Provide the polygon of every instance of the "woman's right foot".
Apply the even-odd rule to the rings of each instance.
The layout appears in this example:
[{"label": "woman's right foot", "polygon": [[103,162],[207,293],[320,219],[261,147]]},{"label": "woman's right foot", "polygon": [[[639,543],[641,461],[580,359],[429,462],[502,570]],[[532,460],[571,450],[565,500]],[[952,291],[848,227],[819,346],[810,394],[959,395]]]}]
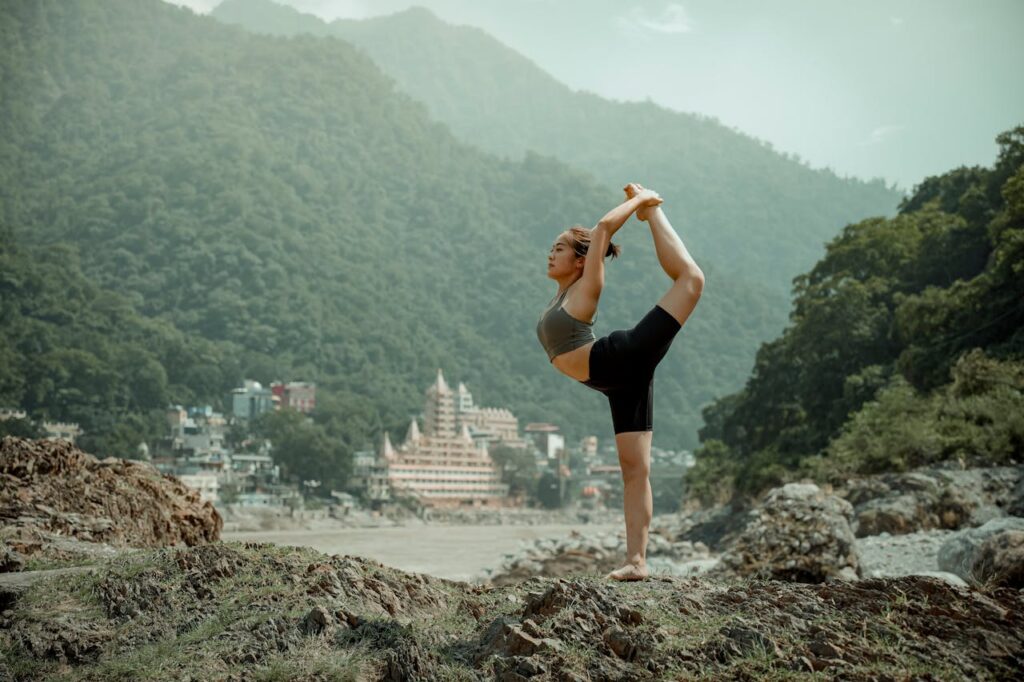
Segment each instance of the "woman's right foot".
[{"label": "woman's right foot", "polygon": [[605,578],[621,581],[634,581],[643,580],[647,578],[649,574],[646,565],[636,565],[628,563],[626,565],[607,574]]},{"label": "woman's right foot", "polygon": [[[637,193],[643,189],[642,186],[636,183],[630,183],[624,188],[628,199],[633,198]],[[638,220],[647,222],[649,216],[649,212],[653,207],[643,206],[637,210],[635,214]]]}]

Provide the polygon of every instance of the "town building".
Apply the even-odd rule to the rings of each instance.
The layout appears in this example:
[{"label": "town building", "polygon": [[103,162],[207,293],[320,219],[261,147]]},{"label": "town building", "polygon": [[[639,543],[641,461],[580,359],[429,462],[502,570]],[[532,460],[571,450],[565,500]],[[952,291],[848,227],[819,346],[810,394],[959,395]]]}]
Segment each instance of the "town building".
[{"label": "town building", "polygon": [[270,389],[264,387],[256,380],[244,380],[243,386],[233,389],[228,396],[228,404],[234,417],[247,420],[252,419],[263,413],[275,410],[280,400]]},{"label": "town building", "polygon": [[219,479],[216,473],[206,472],[198,469],[194,469],[186,473],[178,473],[177,478],[186,486],[199,492],[201,501],[208,501],[214,504],[219,502],[218,492],[219,488]]},{"label": "town building", "polygon": [[315,410],[316,402],[316,387],[314,383],[293,381],[287,383],[273,382],[270,388],[272,395],[277,397],[280,408],[289,408],[309,415]]},{"label": "town building", "polygon": [[[84,432],[78,423],[70,422],[57,422],[44,420],[38,423],[38,427],[42,432],[42,438],[50,440],[64,440],[74,444],[77,437],[81,436]],[[15,408],[0,408],[0,421],[13,420],[21,420],[36,423],[30,419],[25,411]]]},{"label": "town building", "polygon": [[530,423],[524,429],[526,436],[532,440],[536,448],[541,454],[544,461],[552,461],[558,459],[560,451],[565,451],[565,437],[559,433],[559,426],[547,423]]}]

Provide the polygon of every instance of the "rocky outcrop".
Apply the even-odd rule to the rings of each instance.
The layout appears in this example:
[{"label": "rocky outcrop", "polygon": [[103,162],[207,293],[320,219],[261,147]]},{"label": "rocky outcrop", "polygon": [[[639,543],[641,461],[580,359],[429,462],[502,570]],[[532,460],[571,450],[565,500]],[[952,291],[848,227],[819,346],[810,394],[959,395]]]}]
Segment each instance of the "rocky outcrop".
[{"label": "rocky outcrop", "polygon": [[150,547],[170,545],[196,545],[217,540],[222,526],[221,517],[210,503],[201,501],[198,493],[171,476],[162,475],[147,463],[111,458],[100,460],[65,441],[32,440],[5,436],[0,443],[0,535],[9,549],[26,558],[54,547],[56,551],[73,552],[68,540],[122,547]]},{"label": "rocky outcrop", "polygon": [[969,583],[976,585],[988,584],[1020,588],[1024,587],[1024,517],[1005,517],[990,521],[979,527],[961,531],[946,541],[939,551],[938,560],[940,569],[956,574]]},{"label": "rocky outcrop", "polygon": [[810,483],[790,483],[769,491],[761,504],[748,512],[746,525],[728,545],[719,564],[711,569],[710,575],[724,577],[729,575],[800,582],[819,583],[832,578],[854,580],[860,576],[858,556],[855,547],[855,539],[851,526],[853,508],[850,503],[834,495],[824,493],[817,485]]},{"label": "rocky outcrop", "polygon": [[979,526],[992,519],[1011,514],[1024,505],[1024,474],[1021,467],[993,467],[961,470],[954,468],[927,468],[911,472],[886,474],[850,480],[839,493],[854,505],[856,518],[855,531],[859,538],[886,532],[895,535],[930,529],[956,529]]},{"label": "rocky outcrop", "polygon": [[620,584],[594,577],[528,580],[515,585],[489,588],[401,572],[358,557],[325,556],[310,550],[254,544],[213,544],[188,548],[164,548],[120,556],[79,573],[35,584],[0,612],[0,679],[44,680],[57,673],[70,679],[147,678],[157,669],[167,679],[218,681],[268,678],[298,680],[347,679],[388,680],[453,679],[544,680],[769,679],[820,673],[836,679],[1012,679],[1024,663],[1024,593],[1004,588],[981,591],[922,576],[815,584],[752,580],[731,585],[704,578],[660,577],[639,583]]}]

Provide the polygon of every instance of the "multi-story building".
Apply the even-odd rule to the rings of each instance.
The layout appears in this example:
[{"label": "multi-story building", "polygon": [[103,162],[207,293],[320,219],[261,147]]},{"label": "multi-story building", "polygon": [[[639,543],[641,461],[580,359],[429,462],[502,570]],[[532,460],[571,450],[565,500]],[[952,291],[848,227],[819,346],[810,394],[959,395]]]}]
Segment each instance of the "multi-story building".
[{"label": "multi-story building", "polygon": [[475,443],[467,423],[458,424],[456,416],[456,394],[445,382],[442,372],[438,368],[436,382],[427,389],[422,433],[416,419],[412,418],[405,440],[397,448],[392,445],[389,434],[385,432],[380,450],[372,463],[365,457],[357,459],[356,475],[367,491],[370,498],[380,500],[402,495],[414,497],[425,507],[453,507],[457,506],[496,507],[511,505],[507,485],[501,482],[501,471],[488,454],[486,442]]},{"label": "multi-story building", "polygon": [[184,408],[180,404],[168,409],[166,414],[170,433],[169,443],[170,449],[177,457],[184,457],[194,464],[208,463],[205,468],[219,469],[223,467],[228,455],[224,442],[227,423],[223,415],[213,411],[210,406]]},{"label": "multi-story building", "polygon": [[[52,440],[64,440],[74,444],[77,437],[81,436],[84,432],[78,423],[48,421],[44,420],[37,425],[43,434],[42,438]],[[12,420],[28,420],[27,413],[23,410],[12,408],[0,408],[0,421]]]},{"label": "multi-story building", "polygon": [[461,431],[462,427],[467,427],[475,443],[485,443],[489,446],[500,443],[509,447],[526,448],[528,443],[520,438],[518,420],[508,408],[479,407],[474,404],[473,397],[465,385],[460,382],[454,396],[455,411],[457,428]]},{"label": "multi-story building", "polygon": [[207,472],[197,469],[191,469],[186,472],[178,473],[177,476],[182,483],[188,487],[198,491],[202,501],[208,501],[214,504],[220,503],[218,494],[219,486],[219,481],[218,476],[214,473]]},{"label": "multi-story building", "polygon": [[315,409],[316,401],[316,387],[314,383],[293,381],[288,383],[276,382],[271,383],[271,393],[279,398],[279,407],[293,409],[310,415]]},{"label": "multi-story building", "polygon": [[227,398],[233,416],[242,419],[252,419],[260,414],[277,409],[278,397],[269,389],[263,387],[258,381],[250,380],[244,380],[243,386],[233,389]]}]

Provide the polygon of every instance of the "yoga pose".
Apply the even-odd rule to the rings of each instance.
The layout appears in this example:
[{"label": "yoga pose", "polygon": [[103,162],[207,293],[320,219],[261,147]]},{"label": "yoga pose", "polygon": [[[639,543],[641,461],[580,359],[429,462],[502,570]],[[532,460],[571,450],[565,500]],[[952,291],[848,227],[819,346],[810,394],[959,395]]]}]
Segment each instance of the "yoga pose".
[{"label": "yoga pose", "polygon": [[[552,246],[546,275],[558,282],[558,293],[537,324],[537,335],[553,366],[568,376],[606,395],[610,404],[617,449],[624,482],[624,508],[627,537],[626,564],[604,577],[619,580],[641,580],[647,577],[646,550],[653,506],[649,476],[653,421],[653,372],[700,299],[705,277],[666,218],[660,204],[664,202],[657,193],[632,182],[624,188],[627,200],[606,214],[592,230],[577,225],[560,234]],[[604,256],[618,257],[621,247],[611,243],[611,238],[635,211],[639,220],[650,223],[658,259],[673,284],[652,309],[632,329],[616,330],[596,340],[592,327],[604,281]]]}]

